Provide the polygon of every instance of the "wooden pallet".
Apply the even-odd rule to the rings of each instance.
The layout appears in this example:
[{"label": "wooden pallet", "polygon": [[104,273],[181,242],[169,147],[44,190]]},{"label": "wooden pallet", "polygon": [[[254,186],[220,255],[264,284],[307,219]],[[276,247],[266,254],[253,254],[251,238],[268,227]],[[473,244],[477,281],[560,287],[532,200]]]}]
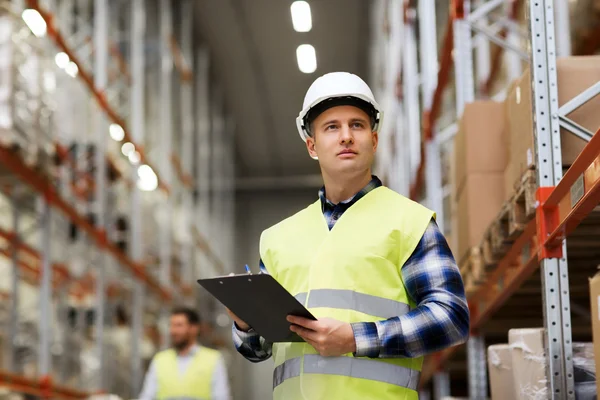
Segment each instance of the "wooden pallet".
[{"label": "wooden pallet", "polygon": [[491,224],[489,230],[489,234],[491,249],[494,256],[501,257],[508,251],[513,241],[509,236],[509,217],[511,209],[511,202],[505,202],[495,220]]},{"label": "wooden pallet", "polygon": [[[0,142],[0,147],[8,150],[20,158],[25,165],[50,182],[56,175],[55,151],[54,146],[42,146],[32,143],[28,143],[24,144],[18,140],[17,134],[13,132],[4,136]],[[2,131],[0,134],[8,133],[10,131]]]},{"label": "wooden pallet", "polygon": [[500,255],[494,253],[492,249],[491,229],[488,229],[484,234],[481,246],[482,252],[482,258],[486,271],[492,270],[497,264],[500,259]]},{"label": "wooden pallet", "polygon": [[477,246],[478,247],[472,247],[459,263],[459,268],[464,281],[465,291],[469,294],[477,290],[479,286],[485,279],[485,267],[483,262],[481,248]]},{"label": "wooden pallet", "polygon": [[510,200],[509,222],[508,229],[508,237],[511,239],[516,239],[523,231],[528,222],[535,217],[536,201],[536,192],[537,186],[535,172],[534,170],[527,170],[519,183],[515,194]]}]

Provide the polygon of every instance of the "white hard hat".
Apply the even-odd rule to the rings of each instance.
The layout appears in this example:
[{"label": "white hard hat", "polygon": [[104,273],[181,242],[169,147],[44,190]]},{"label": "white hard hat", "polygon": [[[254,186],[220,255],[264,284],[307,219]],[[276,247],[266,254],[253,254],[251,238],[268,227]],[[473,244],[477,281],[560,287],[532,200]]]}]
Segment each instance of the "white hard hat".
[{"label": "white hard hat", "polygon": [[296,120],[297,128],[301,138],[306,142],[307,138],[310,137],[308,127],[305,122],[305,118],[311,109],[324,101],[339,98],[351,98],[358,99],[370,104],[374,110],[374,122],[373,131],[378,132],[382,122],[383,116],[383,112],[378,104],[375,100],[372,92],[368,85],[358,76],[347,72],[332,72],[317,78],[309,88],[304,99],[303,108]]}]

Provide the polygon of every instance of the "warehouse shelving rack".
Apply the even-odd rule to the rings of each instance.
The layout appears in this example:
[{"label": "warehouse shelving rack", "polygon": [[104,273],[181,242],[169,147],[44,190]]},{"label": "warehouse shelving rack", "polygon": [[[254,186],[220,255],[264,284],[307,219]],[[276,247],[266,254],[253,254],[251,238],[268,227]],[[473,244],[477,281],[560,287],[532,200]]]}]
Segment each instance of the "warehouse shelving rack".
[{"label": "warehouse shelving rack", "polygon": [[[10,201],[11,227],[0,230],[3,254],[13,260],[12,291],[3,294],[10,299],[9,322],[10,338],[15,338],[19,330],[21,282],[38,285],[40,314],[37,372],[24,376],[16,364],[16,351],[10,342],[7,347],[8,371],[0,369],[0,386],[41,397],[71,399],[82,398],[109,385],[106,334],[107,322],[124,286],[132,290],[131,308],[133,317],[129,395],[137,396],[142,376],[140,340],[142,333],[144,312],[158,312],[162,319],[162,344],[168,345],[165,318],[170,304],[181,302],[197,305],[208,314],[207,302],[199,303],[190,284],[199,275],[227,272],[225,265],[231,265],[233,221],[233,122],[227,118],[218,94],[210,81],[209,53],[204,47],[195,52],[192,37],[193,2],[188,0],[178,2],[135,0],[22,0],[2,3],[2,23],[24,28],[24,9],[37,11],[46,32],[44,37],[30,39],[37,51],[33,57],[59,64],[58,54],[69,62],[58,69],[44,67],[57,83],[54,91],[56,120],[51,131],[42,132],[49,153],[61,161],[54,184],[47,171],[53,164],[32,165],[22,158],[23,154],[0,145],[1,190]],[[67,385],[49,377],[54,363],[50,350],[58,343],[52,332],[52,309],[66,306],[68,294],[76,298],[94,297],[96,375],[94,381]],[[129,215],[131,223],[127,251],[117,245],[112,219],[117,208]],[[70,155],[68,145],[74,141],[95,146],[93,172],[82,172],[87,162],[80,154]],[[83,252],[94,273],[81,276],[69,266],[70,254],[57,254],[57,249],[62,252]],[[159,191],[144,193],[138,186],[141,166],[153,169]],[[149,216],[142,213],[159,207],[165,212],[155,218],[163,225],[154,244],[155,233],[143,229]],[[158,271],[150,271],[147,254],[158,247]],[[81,232],[75,244],[69,242],[65,233],[69,224]],[[121,130],[122,140],[109,141],[108,132]],[[126,142],[133,148],[124,159],[118,152]],[[151,6],[158,20],[156,24],[146,24]],[[21,226],[26,213],[34,228]],[[173,26],[175,5],[179,23],[177,33]],[[106,175],[109,169],[117,174],[117,184]],[[58,322],[67,330],[65,315],[61,312]],[[149,96],[157,112],[147,111]],[[177,257],[182,267],[177,272],[172,264]],[[178,104],[179,115],[173,115],[172,103]],[[74,184],[70,179],[71,172],[80,175]],[[87,191],[78,186],[85,181]],[[159,148],[168,156],[159,156]]]},{"label": "warehouse shelving rack", "polygon": [[[480,333],[485,325],[540,267],[543,321],[547,336],[547,369],[550,397],[554,399],[574,399],[572,329],[567,248],[568,238],[600,204],[600,135],[581,128],[568,119],[567,115],[600,92],[600,82],[562,106],[558,107],[557,92],[556,57],[570,54],[570,49],[567,2],[547,0],[509,1],[501,0],[479,1],[452,1],[440,53],[439,70],[431,69],[438,64],[435,27],[436,11],[433,0],[404,1],[401,35],[402,55],[401,91],[396,88],[398,112],[405,122],[397,128],[402,138],[395,140],[404,144],[419,142],[421,149],[416,170],[410,161],[405,161],[401,167],[411,172],[412,182],[400,182],[396,189],[407,192],[411,198],[421,200],[438,212],[438,222],[443,227],[445,210],[443,203],[450,189],[442,187],[440,175],[440,148],[446,146],[457,130],[456,124],[443,125],[440,121],[441,110],[447,107],[447,87],[454,67],[456,117],[460,118],[465,104],[474,100],[476,96],[489,97],[504,55],[507,68],[507,81],[520,76],[522,60],[530,63],[534,110],[537,189],[536,217],[528,223],[523,231],[476,292],[468,296],[471,318],[471,336],[467,345],[469,393],[471,399],[487,398],[487,370],[484,338]],[[450,380],[443,366],[456,351],[455,347],[427,357],[421,377],[422,389],[433,379],[435,399],[450,394]],[[583,151],[563,176],[559,128],[564,128],[588,142]],[[520,6],[526,6],[529,26],[527,35],[528,51],[523,48],[519,28],[514,20]],[[420,83],[421,91],[421,110],[415,108]],[[394,168],[393,155],[386,155],[392,160],[382,168]],[[501,90],[493,98],[502,100],[506,92]],[[422,129],[414,130],[415,120],[421,120]],[[503,12],[501,18],[490,13],[501,8]],[[420,52],[416,52],[417,25]],[[490,53],[490,42],[499,45]],[[421,394],[428,399],[428,391]],[[420,70],[413,67],[420,63]],[[392,52],[391,58],[399,56]]]}]

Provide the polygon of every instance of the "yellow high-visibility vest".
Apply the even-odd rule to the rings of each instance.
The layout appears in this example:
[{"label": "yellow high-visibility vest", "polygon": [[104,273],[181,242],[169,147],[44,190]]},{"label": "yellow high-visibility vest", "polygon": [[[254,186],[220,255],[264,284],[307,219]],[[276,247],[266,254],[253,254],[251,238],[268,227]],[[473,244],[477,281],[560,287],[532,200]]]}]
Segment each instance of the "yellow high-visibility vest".
[{"label": "yellow high-visibility vest", "polygon": [[220,355],[218,351],[201,346],[194,356],[182,377],[180,373],[177,362],[177,355],[174,349],[170,349],[160,352],[155,356],[154,361],[158,382],[157,399],[162,400],[176,399],[197,400],[210,400],[212,396],[211,383]]},{"label": "yellow high-visibility vest", "polygon": [[[349,208],[341,217],[330,231],[322,212],[320,200],[289,218],[262,232],[260,244],[260,256],[274,278],[311,311],[316,318],[328,317],[347,322],[373,322],[405,314],[415,305],[406,292],[401,275],[401,268],[413,252],[435,213],[383,186],[372,190]],[[308,343],[276,343],[273,347],[274,369],[273,380],[275,400],[360,399],[380,399],[408,400],[419,399],[417,390],[423,358],[393,358],[379,359],[355,357],[351,354],[338,357],[321,357]]]}]

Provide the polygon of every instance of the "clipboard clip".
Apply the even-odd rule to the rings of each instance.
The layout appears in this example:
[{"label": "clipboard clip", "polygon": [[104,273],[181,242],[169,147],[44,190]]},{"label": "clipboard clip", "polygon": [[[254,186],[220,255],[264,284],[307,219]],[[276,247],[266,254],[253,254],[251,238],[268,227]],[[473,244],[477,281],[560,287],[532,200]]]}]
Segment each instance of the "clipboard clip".
[{"label": "clipboard clip", "polygon": [[[264,274],[269,275],[268,271],[261,265],[260,268],[260,270],[258,274]],[[246,273],[249,275],[252,275],[252,273],[247,263],[245,266]]]}]

